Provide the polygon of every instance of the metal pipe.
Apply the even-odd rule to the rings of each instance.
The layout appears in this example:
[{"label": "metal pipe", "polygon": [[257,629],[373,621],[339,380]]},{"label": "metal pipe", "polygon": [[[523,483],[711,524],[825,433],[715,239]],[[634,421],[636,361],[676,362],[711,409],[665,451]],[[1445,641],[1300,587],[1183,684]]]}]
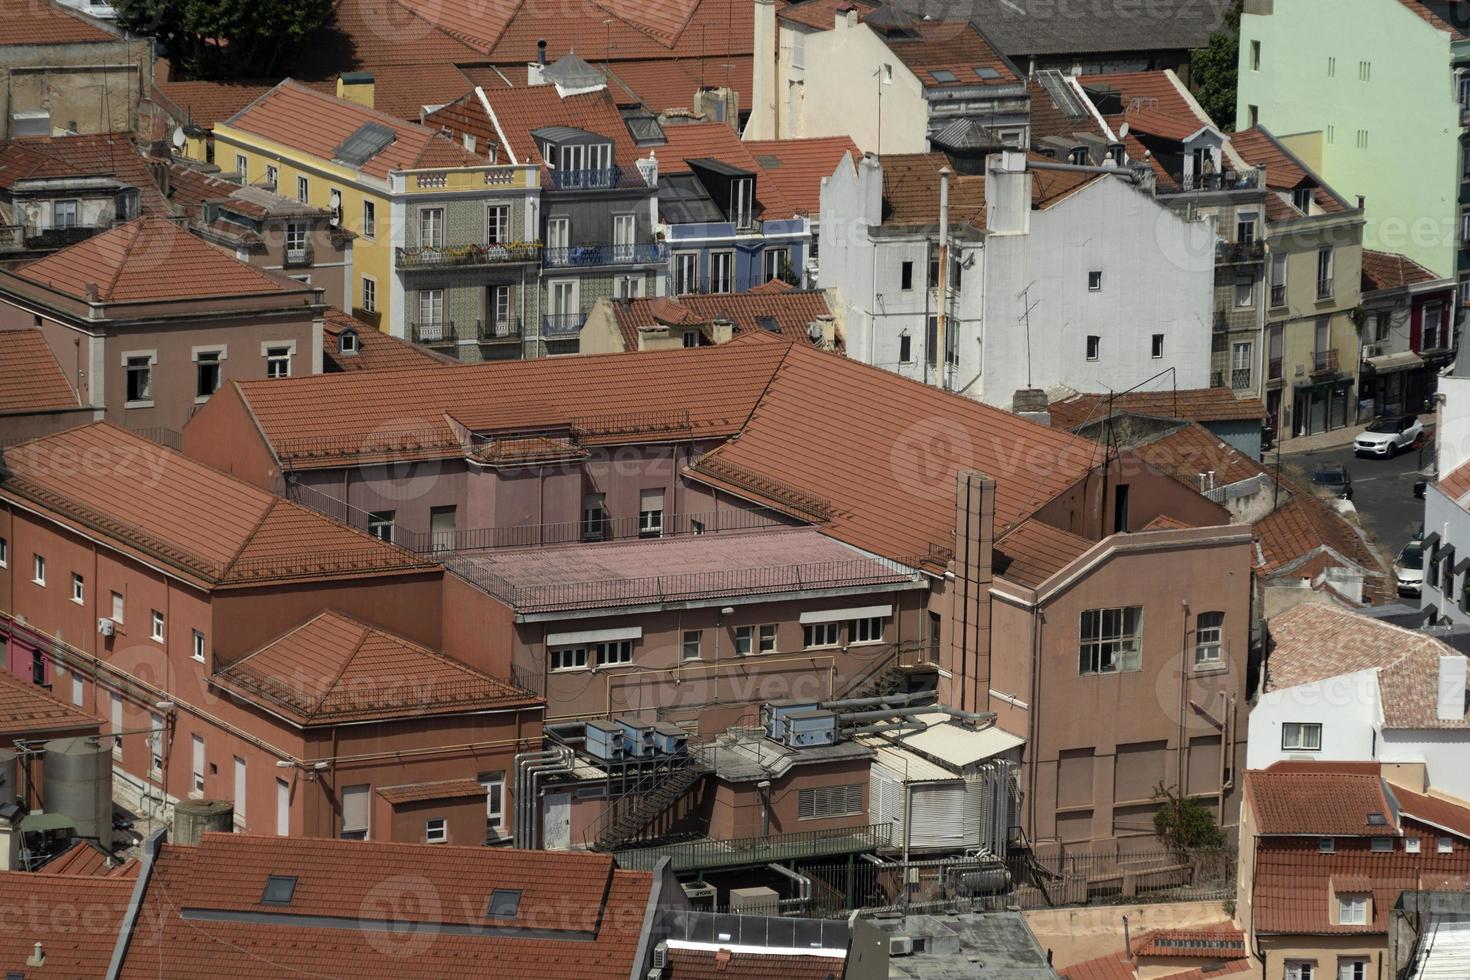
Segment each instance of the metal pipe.
[{"label": "metal pipe", "polygon": [[909,730],[926,731],[929,726],[925,723],[914,721],[903,721],[893,723],[863,726],[858,728],[845,730],[843,734],[849,737],[883,733],[898,730]]},{"label": "metal pipe", "polygon": [[571,773],[574,756],[570,749],[563,749],[564,757],[556,763],[544,766],[533,767],[530,773],[531,803],[533,809],[530,827],[530,839],[529,846],[533,849],[544,845],[543,835],[540,831],[540,812],[539,801],[542,788],[541,780],[550,776]]},{"label": "metal pipe", "polygon": [[790,879],[798,884],[798,898],[803,904],[803,912],[810,903],[812,891],[812,884],[811,879],[776,863],[768,863],[768,868]]},{"label": "metal pipe", "polygon": [[881,721],[892,718],[907,718],[923,713],[940,713],[959,720],[978,723],[993,723],[997,716],[992,712],[970,712],[943,706],[927,705],[921,706],[838,714],[838,719],[840,724],[849,724]]},{"label": "metal pipe", "polygon": [[515,821],[512,835],[514,847],[522,847],[523,827],[526,821],[526,808],[528,793],[526,789],[526,773],[529,765],[542,761],[549,761],[557,756],[556,750],[540,750],[531,752],[519,753],[515,758],[516,773],[515,778]]},{"label": "metal pipe", "polygon": [[949,218],[949,179],[952,173],[947,165],[940,169],[939,206],[938,275],[936,333],[936,363],[939,374],[940,388],[946,391],[950,389],[948,352],[949,268],[948,230]]},{"label": "metal pipe", "polygon": [[1034,170],[1046,170],[1068,172],[1102,174],[1111,174],[1137,181],[1137,175],[1133,169],[1124,167],[1093,165],[1069,164],[1052,161],[1031,160],[1027,159],[1026,164],[1027,169]]},{"label": "metal pipe", "polygon": [[906,705],[917,699],[931,699],[937,696],[935,692],[898,693],[882,696],[853,698],[822,702],[818,703],[820,708],[829,710],[864,707],[886,704]]}]

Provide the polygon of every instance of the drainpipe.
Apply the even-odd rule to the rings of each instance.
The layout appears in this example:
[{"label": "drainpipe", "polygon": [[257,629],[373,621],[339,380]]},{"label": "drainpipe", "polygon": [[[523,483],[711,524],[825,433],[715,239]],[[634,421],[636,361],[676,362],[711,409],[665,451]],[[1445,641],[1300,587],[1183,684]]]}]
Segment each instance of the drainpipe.
[{"label": "drainpipe", "polygon": [[515,822],[513,828],[513,846],[523,848],[523,827],[526,822],[526,805],[529,794],[526,789],[526,773],[530,765],[552,760],[559,755],[555,750],[519,753],[515,759],[516,772],[515,783]]},{"label": "drainpipe", "polygon": [[757,788],[761,795],[763,827],[762,832],[762,837],[768,837],[770,832],[770,802],[769,793],[771,785],[770,780],[762,780],[757,783]]},{"label": "drainpipe", "polygon": [[940,169],[939,206],[938,276],[936,334],[936,362],[941,390],[950,390],[949,364],[947,354],[948,346],[949,274],[948,261],[949,185],[950,169],[946,166]]},{"label": "drainpipe", "polygon": [[570,749],[562,749],[558,754],[559,760],[552,764],[530,767],[530,797],[529,806],[531,807],[530,838],[529,846],[534,849],[541,845],[539,796],[544,788],[542,779],[548,777],[572,772],[573,755]]},{"label": "drainpipe", "polygon": [[812,883],[810,878],[795,872],[777,863],[768,863],[767,868],[780,874],[797,883],[798,887],[798,897],[802,904],[803,912],[809,907],[812,891]]}]

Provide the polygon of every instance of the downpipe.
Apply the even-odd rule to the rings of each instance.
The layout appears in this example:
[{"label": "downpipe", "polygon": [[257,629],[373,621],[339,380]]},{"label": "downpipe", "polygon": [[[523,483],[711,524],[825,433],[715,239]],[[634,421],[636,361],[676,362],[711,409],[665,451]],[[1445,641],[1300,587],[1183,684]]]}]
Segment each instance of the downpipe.
[{"label": "downpipe", "polygon": [[541,819],[540,795],[544,788],[543,778],[573,772],[572,764],[574,756],[571,750],[565,748],[560,750],[558,760],[549,764],[534,766],[529,770],[531,819],[528,824],[529,833],[528,848],[537,849],[541,847]]},{"label": "downpipe", "polygon": [[529,796],[526,777],[529,767],[542,761],[549,761],[559,757],[559,752],[555,750],[539,750],[532,752],[521,753],[516,756],[515,801],[515,820],[512,837],[512,845],[517,848],[523,848],[525,836],[524,829],[527,824],[527,805]]},{"label": "downpipe", "polygon": [[809,908],[812,892],[812,883],[810,878],[776,863],[768,863],[767,868],[780,874],[797,883],[798,889],[798,898],[802,904],[802,909],[805,913]]}]

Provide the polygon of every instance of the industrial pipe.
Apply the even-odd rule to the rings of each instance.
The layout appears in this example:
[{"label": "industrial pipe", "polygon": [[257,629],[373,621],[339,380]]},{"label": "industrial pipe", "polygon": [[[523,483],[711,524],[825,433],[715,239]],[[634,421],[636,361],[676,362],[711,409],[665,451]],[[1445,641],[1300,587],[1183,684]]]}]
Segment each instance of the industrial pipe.
[{"label": "industrial pipe", "polygon": [[797,883],[798,887],[798,898],[802,903],[803,911],[806,911],[809,905],[812,893],[812,884],[811,879],[776,863],[769,863],[767,867]]},{"label": "industrial pipe", "polygon": [[1068,172],[1102,174],[1110,174],[1137,180],[1136,172],[1132,168],[1113,166],[1071,164],[1050,161],[1034,160],[1028,159],[1025,166],[1030,170],[1046,170]]},{"label": "industrial pipe", "polygon": [[839,714],[839,721],[845,724],[872,722],[877,722],[892,718],[907,718],[923,713],[942,713],[959,720],[977,723],[993,723],[997,716],[992,712],[975,713],[942,706],[924,706]]},{"label": "industrial pipe", "polygon": [[931,699],[936,697],[936,692],[898,693],[882,696],[854,698],[831,701],[820,702],[818,707],[829,710],[865,707],[887,704],[907,705],[917,699]]},{"label": "industrial pipe", "polygon": [[544,761],[549,761],[559,756],[555,750],[541,750],[516,754],[515,760],[516,773],[515,780],[515,822],[513,828],[513,844],[517,847],[523,847],[523,826],[526,822],[525,809],[529,794],[526,789],[526,772],[529,765]]},{"label": "industrial pipe", "polygon": [[532,767],[529,774],[530,778],[532,817],[530,828],[531,833],[529,847],[534,848],[541,846],[537,841],[542,835],[537,832],[540,825],[540,813],[539,802],[543,778],[573,772],[572,764],[575,756],[570,749],[562,749],[562,758],[556,763],[548,765]]}]

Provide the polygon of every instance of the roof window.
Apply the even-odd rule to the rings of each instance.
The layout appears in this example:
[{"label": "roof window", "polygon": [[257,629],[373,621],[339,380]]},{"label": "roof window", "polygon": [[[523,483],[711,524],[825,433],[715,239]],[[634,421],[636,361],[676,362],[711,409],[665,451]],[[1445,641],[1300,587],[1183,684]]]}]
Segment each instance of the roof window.
[{"label": "roof window", "polygon": [[989,66],[979,66],[974,69],[977,76],[984,80],[996,80],[1002,77],[998,70]]},{"label": "roof window", "polygon": [[486,912],[486,918],[513,919],[517,917],[522,894],[522,890],[514,889],[495,889],[490,896]]},{"label": "roof window", "polygon": [[338,352],[345,354],[356,354],[359,350],[359,337],[357,331],[351,328],[343,328],[339,334],[338,339]]},{"label": "roof window", "polygon": [[1387,821],[1385,815],[1380,812],[1370,812],[1367,816],[1367,823],[1371,826],[1387,826]]},{"label": "roof window", "polygon": [[267,877],[263,894],[261,900],[261,904],[286,905],[291,904],[298,878],[294,876],[284,876],[272,875]]},{"label": "roof window", "polygon": [[957,81],[957,77],[954,72],[948,69],[931,69],[930,74],[936,82],[943,83],[951,83]]}]

